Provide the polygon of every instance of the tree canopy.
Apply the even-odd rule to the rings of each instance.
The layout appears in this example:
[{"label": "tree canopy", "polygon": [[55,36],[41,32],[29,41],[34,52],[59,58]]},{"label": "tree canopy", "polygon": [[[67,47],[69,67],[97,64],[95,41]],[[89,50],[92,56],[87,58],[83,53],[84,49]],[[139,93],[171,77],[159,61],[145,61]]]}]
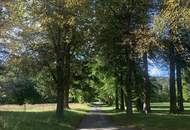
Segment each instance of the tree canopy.
[{"label": "tree canopy", "polygon": [[[13,1],[9,0],[0,4],[0,41],[4,46],[0,48],[4,57],[2,67],[0,94],[1,99],[9,102],[22,104],[27,102],[31,103],[40,102],[57,102],[57,116],[64,116],[64,109],[69,108],[69,102],[89,102],[99,100],[111,105],[115,104],[117,109],[126,110],[128,115],[133,115],[133,106],[135,106],[136,110],[147,114],[151,112],[151,107],[150,103],[156,101],[170,101],[170,112],[175,113],[184,111],[183,103],[184,99],[189,101],[189,70],[190,42],[189,38],[190,34],[190,6],[188,1],[182,0],[161,0],[157,1],[141,0],[94,0],[90,1],[84,0],[18,0]],[[164,62],[162,64],[167,66],[169,73],[168,77],[150,75],[150,71],[151,61],[157,65],[159,60]],[[9,100],[14,97],[16,100]],[[5,91],[8,89],[13,91]]]}]

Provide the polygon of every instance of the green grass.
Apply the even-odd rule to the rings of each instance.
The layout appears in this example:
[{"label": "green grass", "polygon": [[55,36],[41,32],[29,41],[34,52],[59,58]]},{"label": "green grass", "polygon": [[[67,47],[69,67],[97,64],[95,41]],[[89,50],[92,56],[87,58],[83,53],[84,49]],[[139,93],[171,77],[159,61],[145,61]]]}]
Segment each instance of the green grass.
[{"label": "green grass", "polygon": [[[93,105],[79,104],[75,104],[71,105],[72,109],[65,112],[65,118],[58,120],[55,115],[55,105],[48,104],[44,105],[27,105],[25,110],[23,106],[10,105],[12,106],[0,106],[0,130],[75,130],[86,113],[89,110],[90,106],[93,107]],[[106,113],[106,115],[110,116],[113,121],[118,127],[126,129],[127,128],[133,128],[136,130],[190,130],[190,104],[185,102],[185,107],[186,111],[181,114],[169,114],[169,103],[152,103],[151,105],[153,110],[151,114],[146,115],[138,113],[136,113],[130,117],[127,116],[125,112],[122,112],[114,110],[114,107],[109,107],[105,105],[102,106],[102,110]]]},{"label": "green grass", "polygon": [[184,113],[180,114],[169,114],[169,104],[167,103],[153,103],[152,105],[151,103],[152,109],[152,113],[147,115],[138,113],[136,113],[130,117],[127,116],[125,112],[120,112],[113,109],[113,107],[107,107],[109,108],[104,107],[102,108],[104,112],[109,113],[110,116],[113,121],[118,127],[125,128],[133,128],[136,130],[142,129],[143,130],[189,130],[190,128],[190,104],[188,103],[185,104],[185,108],[186,110]]},{"label": "green grass", "polygon": [[23,110],[24,109],[20,109],[12,110],[11,106],[7,108],[7,111],[3,110],[4,111],[0,110],[0,130],[75,130],[78,125],[79,125],[81,120],[84,116],[88,110],[89,108],[87,105],[83,104],[76,104],[78,105],[74,104],[76,105],[72,105],[73,109],[65,111],[65,115],[63,119],[57,119],[55,115],[55,109],[54,111],[52,107],[46,107],[48,108],[43,107],[43,109],[40,109],[40,107],[31,107],[33,108],[28,107],[25,113]]}]

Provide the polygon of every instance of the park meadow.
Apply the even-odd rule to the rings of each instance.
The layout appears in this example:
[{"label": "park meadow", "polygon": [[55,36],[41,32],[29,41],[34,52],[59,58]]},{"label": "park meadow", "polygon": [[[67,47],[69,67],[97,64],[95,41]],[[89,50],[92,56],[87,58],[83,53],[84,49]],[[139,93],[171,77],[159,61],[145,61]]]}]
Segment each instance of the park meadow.
[{"label": "park meadow", "polygon": [[190,130],[190,20],[190,0],[0,0],[0,130]]}]

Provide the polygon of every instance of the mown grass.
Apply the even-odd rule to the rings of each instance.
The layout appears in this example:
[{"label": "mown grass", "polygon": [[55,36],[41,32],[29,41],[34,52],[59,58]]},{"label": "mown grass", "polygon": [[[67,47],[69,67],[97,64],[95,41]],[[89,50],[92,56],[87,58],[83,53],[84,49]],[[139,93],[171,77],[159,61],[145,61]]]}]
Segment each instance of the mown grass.
[{"label": "mown grass", "polygon": [[78,125],[79,125],[81,120],[85,115],[89,108],[86,104],[72,104],[71,106],[72,110],[67,110],[66,109],[65,114],[63,119],[58,119],[55,115],[55,105],[42,105],[33,106],[31,105],[26,107],[26,110],[22,105],[19,110],[19,106],[6,106],[0,107],[0,130],[75,130]]},{"label": "mown grass", "polygon": [[153,103],[152,105],[151,103],[152,109],[152,113],[147,115],[139,113],[135,113],[135,114],[129,117],[130,116],[127,116],[125,112],[122,112],[114,110],[113,107],[107,107],[109,108],[104,107],[102,108],[104,112],[108,113],[115,124],[119,127],[124,129],[129,128],[136,130],[190,130],[190,122],[189,124],[190,118],[190,104],[186,103],[185,106],[186,111],[184,113],[178,114],[169,114],[169,104],[167,103]]}]

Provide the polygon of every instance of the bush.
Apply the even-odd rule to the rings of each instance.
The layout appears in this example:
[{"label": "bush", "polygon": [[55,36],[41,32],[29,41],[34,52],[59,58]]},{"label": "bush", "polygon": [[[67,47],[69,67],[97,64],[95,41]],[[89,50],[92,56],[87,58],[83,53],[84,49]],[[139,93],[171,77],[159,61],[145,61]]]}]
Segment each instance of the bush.
[{"label": "bush", "polygon": [[13,89],[12,94],[13,98],[17,104],[22,105],[26,103],[35,104],[35,103],[39,103],[41,101],[41,97],[40,95],[35,88],[36,84],[30,80],[26,79],[18,79],[14,81],[13,84]]}]

